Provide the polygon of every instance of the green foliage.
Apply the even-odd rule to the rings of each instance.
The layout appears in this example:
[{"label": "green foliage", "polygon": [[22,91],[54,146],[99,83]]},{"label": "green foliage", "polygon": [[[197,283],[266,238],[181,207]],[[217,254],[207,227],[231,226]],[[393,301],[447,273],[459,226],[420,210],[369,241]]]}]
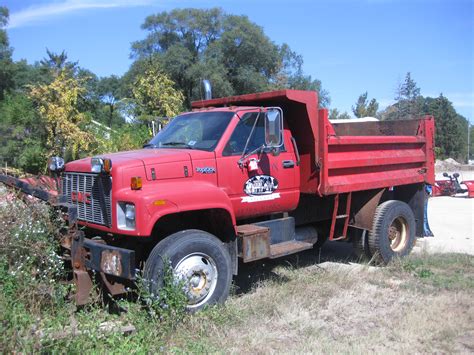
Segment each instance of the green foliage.
[{"label": "green foliage", "polygon": [[[444,159],[450,157],[460,161],[465,161],[467,158],[467,135],[468,123],[467,119],[457,113],[452,104],[448,99],[441,94],[438,98],[424,97],[420,95],[420,89],[412,78],[410,73],[407,73],[404,81],[397,90],[396,103],[388,107],[382,112],[376,115],[383,120],[393,120],[402,119],[419,118],[424,115],[430,115],[434,116],[436,129],[435,136],[435,154],[437,159]],[[358,99],[364,103],[364,94]]]},{"label": "green foliage", "polygon": [[141,149],[143,145],[149,141],[152,137],[152,133],[146,125],[132,124],[126,124],[111,131],[102,129],[97,127],[91,127],[91,129],[94,133],[94,137],[96,138],[95,146],[93,150],[94,154],[107,153],[111,152],[126,151],[137,149]]},{"label": "green foliage", "polygon": [[72,73],[76,72],[78,68],[78,62],[72,62],[68,61],[68,57],[67,54],[64,50],[59,54],[46,49],[47,56],[40,61],[40,65],[47,70],[53,73],[56,77],[60,72],[65,71]]},{"label": "green foliage", "polygon": [[105,123],[110,127],[116,126],[123,123],[124,121],[117,110],[117,106],[119,101],[122,97],[121,93],[122,87],[121,79],[115,75],[110,75],[112,76],[101,78],[99,79],[96,86],[96,93],[104,105],[104,111],[106,111],[106,118]]},{"label": "green foliage", "polygon": [[60,282],[64,276],[63,261],[58,254],[59,248],[57,233],[60,224],[55,215],[52,220],[49,208],[41,203],[31,202],[26,205],[12,194],[6,194],[3,189],[0,193],[0,307],[0,343],[3,351],[12,352],[22,349],[32,351],[35,342],[31,340],[34,327],[46,321],[42,318],[54,318],[57,310],[66,307],[65,299],[69,288]]},{"label": "green foliage", "polygon": [[0,6],[0,100],[3,100],[5,92],[11,90],[14,85],[13,79],[14,71],[14,65],[12,59],[12,50],[9,44],[8,36],[4,28],[8,23],[9,16],[9,12],[7,8]]},{"label": "green foliage", "polygon": [[355,106],[352,107],[352,110],[355,116],[359,118],[364,117],[375,117],[377,113],[379,105],[375,98],[373,98],[369,103],[368,98],[368,94],[366,91],[365,93],[361,94],[358,99]]},{"label": "green foliage", "polygon": [[177,325],[184,319],[188,300],[185,291],[185,284],[184,280],[177,280],[175,277],[169,260],[165,260],[164,265],[162,285],[156,294],[150,292],[149,280],[139,279],[138,284],[138,289],[139,299],[146,307],[149,314],[154,320],[165,323],[174,328]]},{"label": "green foliage", "polygon": [[346,119],[348,119],[353,118],[346,112],[341,113],[337,108],[336,108],[329,110],[329,120]]},{"label": "green foliage", "polygon": [[16,167],[28,172],[36,174],[44,170],[46,165],[46,150],[45,146],[46,136],[46,132],[45,127],[42,121],[29,98],[19,93],[8,94],[3,101],[0,101],[0,134],[2,138],[0,149],[1,164]]},{"label": "green foliage", "polygon": [[469,123],[469,159],[472,160],[474,159],[474,125],[473,125]]},{"label": "green foliage", "polygon": [[[142,27],[150,33],[144,40],[133,43],[132,48],[134,56],[140,62],[148,60],[157,61],[184,94],[188,105],[193,100],[203,99],[200,84],[201,79],[210,79],[213,85],[213,93],[215,97],[264,91],[274,88],[312,89],[319,90],[321,106],[328,105],[329,97],[326,91],[322,90],[320,81],[304,75],[302,71],[302,57],[291,51],[286,43],[279,47],[268,38],[261,27],[252,22],[245,16],[228,15],[218,8],[206,9],[188,9],[171,10],[147,17]],[[132,65],[131,72],[135,71]]]},{"label": "green foliage", "polygon": [[382,118],[385,119],[392,120],[416,118],[422,113],[423,102],[423,98],[420,94],[420,90],[417,86],[416,82],[411,78],[411,73],[407,72],[404,82],[399,84],[395,98],[396,102],[389,110],[388,108]]},{"label": "green foliage", "polygon": [[437,155],[437,159],[444,159],[450,157],[462,161],[466,159],[467,155],[467,127],[468,123],[466,119],[457,113],[449,100],[441,94],[437,99],[429,98],[424,99],[424,104],[423,109],[424,113],[434,116],[435,120],[436,135],[435,138],[435,145],[438,149],[439,155]]}]

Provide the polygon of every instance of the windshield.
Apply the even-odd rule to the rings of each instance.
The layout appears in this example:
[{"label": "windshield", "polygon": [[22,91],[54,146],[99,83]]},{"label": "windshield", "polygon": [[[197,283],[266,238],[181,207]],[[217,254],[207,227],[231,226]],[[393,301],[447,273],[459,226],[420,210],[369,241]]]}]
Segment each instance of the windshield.
[{"label": "windshield", "polygon": [[143,147],[156,148],[183,148],[203,150],[208,151],[213,151],[234,114],[234,112],[195,112],[197,113],[184,114],[176,117],[147,144]]}]

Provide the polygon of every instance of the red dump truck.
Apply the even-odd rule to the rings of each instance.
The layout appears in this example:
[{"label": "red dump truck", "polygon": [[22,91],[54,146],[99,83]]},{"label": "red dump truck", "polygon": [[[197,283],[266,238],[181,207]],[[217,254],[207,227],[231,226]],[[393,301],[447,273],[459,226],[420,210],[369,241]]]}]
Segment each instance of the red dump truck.
[{"label": "red dump truck", "polygon": [[137,270],[141,270],[153,293],[159,289],[165,263],[170,264],[176,277],[185,281],[189,309],[196,310],[206,305],[225,301],[233,278],[238,272],[239,259],[244,263],[276,258],[320,246],[326,240],[351,240],[360,251],[384,263],[410,252],[417,237],[423,234],[424,184],[434,184],[434,120],[429,116],[415,120],[345,123],[332,124],[328,119],[328,110],[318,108],[318,98],[315,92],[284,90],[193,102],[193,111],[177,116],[141,150],[107,154],[71,162],[63,166],[58,158],[49,164],[52,171],[61,172],[61,202],[69,207],[84,231],[64,240],[63,245],[70,250],[78,292],[77,303],[84,303],[90,290],[92,271],[99,272],[112,295],[124,292],[124,286],[135,278]]}]

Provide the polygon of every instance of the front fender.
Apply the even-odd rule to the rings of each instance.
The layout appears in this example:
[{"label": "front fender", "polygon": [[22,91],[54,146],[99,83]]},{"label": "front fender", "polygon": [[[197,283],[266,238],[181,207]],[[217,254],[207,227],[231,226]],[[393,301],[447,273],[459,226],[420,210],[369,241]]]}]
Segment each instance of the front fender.
[{"label": "front fender", "polygon": [[144,187],[142,200],[144,205],[148,211],[149,215],[148,221],[143,221],[145,226],[145,230],[142,235],[151,235],[154,226],[159,219],[168,214],[197,210],[220,209],[227,211],[235,227],[236,221],[231,202],[227,194],[217,186],[206,182],[191,182],[187,181],[179,182],[174,181],[169,183],[160,183],[154,186],[153,189]]}]

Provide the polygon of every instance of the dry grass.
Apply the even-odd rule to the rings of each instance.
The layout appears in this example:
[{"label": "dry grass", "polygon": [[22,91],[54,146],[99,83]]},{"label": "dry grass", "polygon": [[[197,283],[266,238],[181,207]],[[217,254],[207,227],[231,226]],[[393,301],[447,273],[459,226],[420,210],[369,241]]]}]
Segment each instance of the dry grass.
[{"label": "dry grass", "polygon": [[474,258],[467,256],[452,256],[419,256],[383,269],[364,267],[347,268],[335,266],[324,268],[314,264],[297,268],[288,265],[284,262],[276,263],[271,269],[270,278],[255,284],[250,292],[230,299],[225,306],[189,318],[169,339],[170,350],[225,352],[266,354],[271,353],[393,353],[474,352],[474,304],[473,300],[474,280]]}]

